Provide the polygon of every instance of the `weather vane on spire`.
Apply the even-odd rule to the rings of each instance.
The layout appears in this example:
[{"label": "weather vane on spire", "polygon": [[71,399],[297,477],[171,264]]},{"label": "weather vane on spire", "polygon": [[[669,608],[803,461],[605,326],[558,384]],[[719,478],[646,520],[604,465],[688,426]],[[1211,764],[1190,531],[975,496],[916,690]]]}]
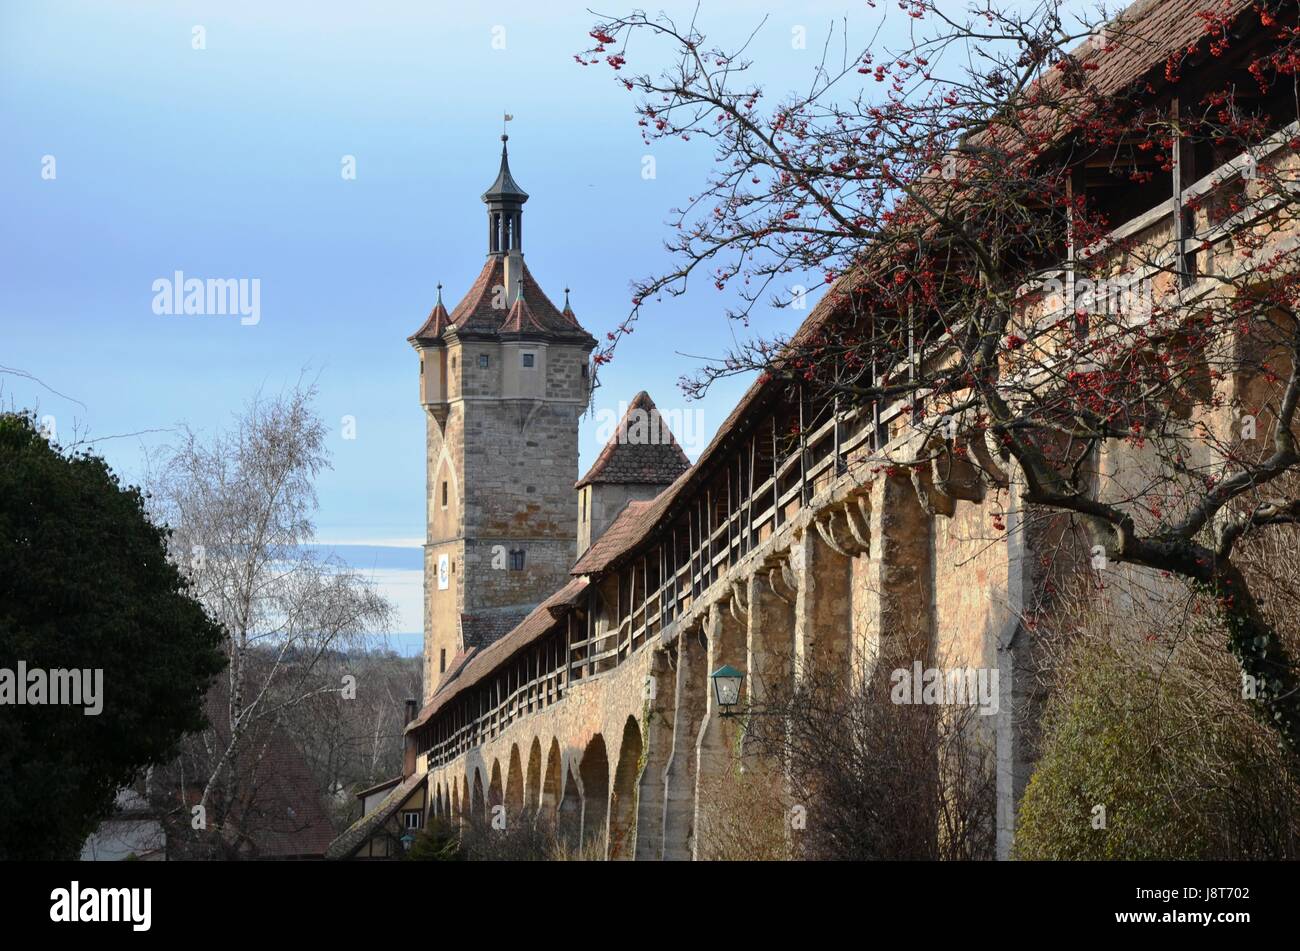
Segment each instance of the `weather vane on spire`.
[{"label": "weather vane on spire", "polygon": [[503,140],[506,136],[508,131],[507,124],[508,122],[513,120],[513,115],[507,112],[503,114]]}]

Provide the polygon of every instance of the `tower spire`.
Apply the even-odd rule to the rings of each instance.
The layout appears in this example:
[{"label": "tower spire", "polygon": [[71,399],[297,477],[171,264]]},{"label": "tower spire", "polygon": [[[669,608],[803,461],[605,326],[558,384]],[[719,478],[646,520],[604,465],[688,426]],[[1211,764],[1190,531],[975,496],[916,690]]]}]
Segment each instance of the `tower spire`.
[{"label": "tower spire", "polygon": [[488,205],[489,228],[489,255],[502,255],[522,251],[522,207],[529,197],[512,177],[508,162],[508,134],[501,135],[502,147],[500,165],[497,177],[481,198]]}]

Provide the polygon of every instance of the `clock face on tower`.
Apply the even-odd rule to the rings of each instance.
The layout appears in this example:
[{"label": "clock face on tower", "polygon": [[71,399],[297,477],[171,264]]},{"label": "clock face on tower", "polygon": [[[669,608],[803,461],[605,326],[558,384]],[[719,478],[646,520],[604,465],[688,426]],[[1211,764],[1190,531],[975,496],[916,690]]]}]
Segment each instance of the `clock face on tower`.
[{"label": "clock face on tower", "polygon": [[449,586],[449,554],[441,554],[438,558],[437,572],[438,586],[438,590],[447,590]]}]

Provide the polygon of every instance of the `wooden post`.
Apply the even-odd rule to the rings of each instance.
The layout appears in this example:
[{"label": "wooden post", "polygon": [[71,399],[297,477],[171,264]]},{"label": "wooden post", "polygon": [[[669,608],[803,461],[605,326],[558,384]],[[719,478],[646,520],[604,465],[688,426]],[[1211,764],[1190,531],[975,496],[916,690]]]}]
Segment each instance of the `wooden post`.
[{"label": "wooden post", "polygon": [[1190,286],[1194,276],[1194,259],[1189,259],[1187,247],[1192,228],[1184,207],[1183,192],[1189,181],[1189,173],[1192,165],[1180,124],[1180,105],[1178,97],[1174,97],[1171,103],[1170,112],[1173,125],[1173,150],[1172,195],[1174,203],[1174,241],[1180,288]]},{"label": "wooden post", "polygon": [[771,418],[773,480],[773,531],[780,527],[780,513],[779,460],[777,446],[776,414],[774,412]]}]

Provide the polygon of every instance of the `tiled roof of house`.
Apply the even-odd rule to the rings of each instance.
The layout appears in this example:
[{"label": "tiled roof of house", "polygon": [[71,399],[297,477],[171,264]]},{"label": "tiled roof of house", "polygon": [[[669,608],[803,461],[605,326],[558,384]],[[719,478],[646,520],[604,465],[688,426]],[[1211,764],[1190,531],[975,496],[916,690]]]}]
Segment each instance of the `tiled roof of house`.
[{"label": "tiled roof of house", "polygon": [[[228,825],[239,830],[253,856],[264,859],[320,858],[330,844],[335,831],[324,807],[319,789],[305,755],[282,723],[268,722],[254,725],[242,734],[243,752],[237,760],[236,801],[229,804]],[[230,742],[230,715],[228,681],[219,677],[205,697],[205,706],[217,749],[224,749]]]},{"label": "tiled roof of house", "polygon": [[403,780],[380,802],[376,809],[360,818],[322,850],[325,858],[332,860],[351,858],[362,845],[390,819],[425,781],[425,774],[417,772]]},{"label": "tiled roof of house", "polygon": [[373,794],[390,788],[399,783],[403,777],[397,776],[356,792],[355,797],[359,799],[363,799]]},{"label": "tiled roof of house", "polygon": [[577,484],[577,488],[596,483],[668,485],[690,467],[690,462],[648,394],[642,390],[632,401],[613,434],[589,470]]}]

